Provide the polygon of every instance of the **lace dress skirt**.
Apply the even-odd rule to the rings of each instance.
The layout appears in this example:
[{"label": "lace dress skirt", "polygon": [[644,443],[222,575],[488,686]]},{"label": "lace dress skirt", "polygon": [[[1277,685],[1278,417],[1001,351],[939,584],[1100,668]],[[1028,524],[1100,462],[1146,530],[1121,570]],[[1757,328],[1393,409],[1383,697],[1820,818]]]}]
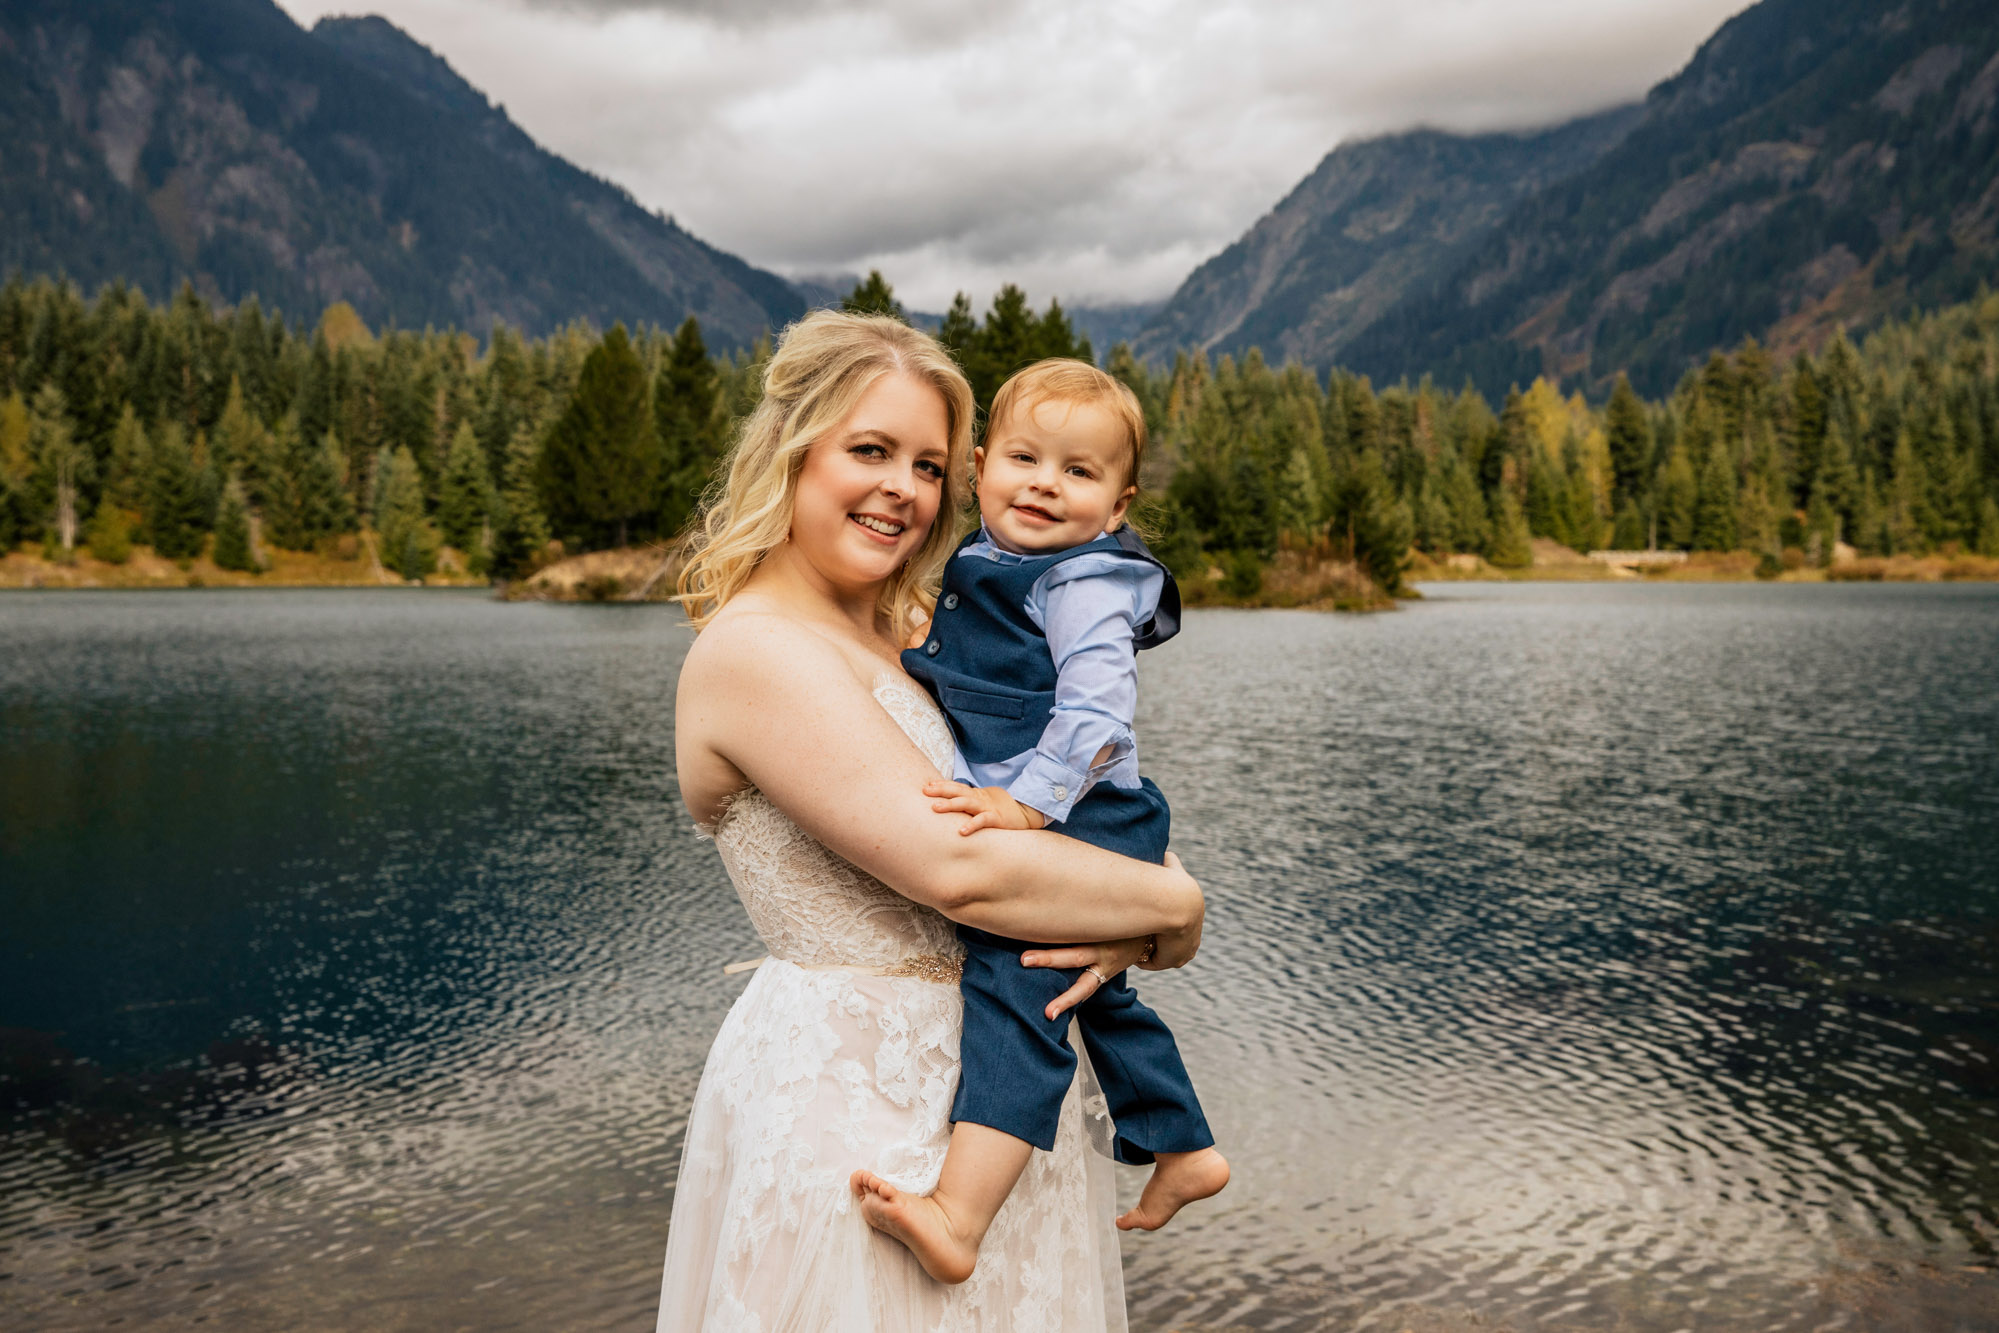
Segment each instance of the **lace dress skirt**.
[{"label": "lace dress skirt", "polygon": [[1110,1163],[1090,1146],[1084,1111],[1093,1087],[1084,1074],[1068,1096],[1055,1150],[1037,1154],[988,1233],[974,1278],[955,1288],[932,1281],[903,1246],[867,1227],[848,1188],[850,1174],[863,1166],[917,1193],[934,1189],[949,1137],[948,1115],[958,1075],[961,1002],[956,985],[842,969],[805,968],[772,959],[759,968],[726,1018],[712,1049],[690,1115],[668,1244],[658,1326],[662,1333],[899,1333],[940,1330],[1038,1333],[1123,1333],[1125,1320]]}]

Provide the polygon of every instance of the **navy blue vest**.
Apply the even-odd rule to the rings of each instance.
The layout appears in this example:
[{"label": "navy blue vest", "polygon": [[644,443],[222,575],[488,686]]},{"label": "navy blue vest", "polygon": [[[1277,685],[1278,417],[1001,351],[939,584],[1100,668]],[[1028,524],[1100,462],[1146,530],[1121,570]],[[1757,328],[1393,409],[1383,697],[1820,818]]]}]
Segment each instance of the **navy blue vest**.
[{"label": "navy blue vest", "polygon": [[[942,590],[925,644],[900,655],[905,670],[929,689],[947,717],[961,752],[973,763],[997,763],[1034,749],[1052,716],[1058,675],[1044,634],[1023,607],[1035,582],[1054,566],[1087,553],[1108,552],[1149,563],[1161,571],[1165,582],[1154,617],[1138,629],[1134,642],[1138,650],[1158,646],[1178,632],[1181,606],[1176,580],[1127,526],[1112,534],[1051,554],[1004,562],[953,557],[947,562]],[[959,551],[981,535],[976,531],[960,543]]]}]

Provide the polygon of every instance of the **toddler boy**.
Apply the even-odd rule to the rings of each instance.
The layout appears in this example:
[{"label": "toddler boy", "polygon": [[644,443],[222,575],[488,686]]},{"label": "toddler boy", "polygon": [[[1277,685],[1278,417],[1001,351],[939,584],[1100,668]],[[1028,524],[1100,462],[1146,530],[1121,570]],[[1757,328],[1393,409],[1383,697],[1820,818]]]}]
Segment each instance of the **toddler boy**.
[{"label": "toddler boy", "polygon": [[[957,745],[956,782],[931,784],[936,808],[970,815],[963,830],[1048,828],[1129,856],[1160,863],[1166,851],[1170,812],[1157,787],[1138,773],[1135,744],[1136,652],[1177,633],[1180,603],[1173,577],[1122,522],[1133,498],[1145,439],[1143,415],[1129,388],[1081,360],[1047,360],[1019,372],[995,395],[985,444],[975,452],[982,525],[952,555],[931,624],[902,660],[907,671],[931,690],[950,722]],[[951,1145],[934,1193],[910,1196],[865,1171],[853,1177],[868,1222],[907,1244],[935,1279],[957,1283],[973,1272],[981,1239],[1036,1148],[1053,1149],[1060,1108],[1075,1073],[1068,1014],[1050,1019],[1046,1008],[1081,972],[1021,966],[1020,953],[1045,946],[960,926],[964,946],[962,1066]],[[1228,1178],[1170,1032],[1117,973],[1072,1011],[1111,1111],[1118,1161],[1156,1164],[1138,1206],[1119,1219],[1120,1228],[1157,1229],[1186,1203],[1218,1193]]]}]

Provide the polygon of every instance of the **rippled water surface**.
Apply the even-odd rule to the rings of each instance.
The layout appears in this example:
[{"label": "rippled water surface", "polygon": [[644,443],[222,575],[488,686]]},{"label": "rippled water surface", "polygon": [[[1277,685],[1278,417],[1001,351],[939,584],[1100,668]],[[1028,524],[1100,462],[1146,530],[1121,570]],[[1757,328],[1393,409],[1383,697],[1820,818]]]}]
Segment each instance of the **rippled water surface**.
[{"label": "rippled water surface", "polygon": [[[1999,589],[1970,587],[1453,585],[1391,616],[1196,612],[1178,641],[1143,658],[1142,758],[1174,803],[1177,846],[1210,893],[1209,943],[1193,969],[1141,983],[1174,1025],[1237,1178],[1227,1195],[1124,1247],[1136,1329],[1999,1329]],[[712,849],[690,833],[672,775],[671,698],[688,635],[669,608],[502,605],[473,593],[336,592],[9,594],[0,608],[0,1325],[28,1330],[205,1324],[234,1329],[650,1328],[685,1108],[719,1019],[741,985],[718,965],[760,953]]]}]

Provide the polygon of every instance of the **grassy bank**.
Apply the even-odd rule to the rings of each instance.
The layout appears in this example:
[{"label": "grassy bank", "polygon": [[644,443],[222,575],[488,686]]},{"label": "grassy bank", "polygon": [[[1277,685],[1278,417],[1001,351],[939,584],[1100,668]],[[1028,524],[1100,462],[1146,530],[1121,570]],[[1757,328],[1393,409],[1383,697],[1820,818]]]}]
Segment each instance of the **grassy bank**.
[{"label": "grassy bank", "polygon": [[1893,582],[1999,581],[1999,559],[1956,553],[1921,556],[1849,557],[1823,568],[1808,564],[1801,551],[1790,549],[1772,564],[1755,551],[1692,552],[1684,563],[1650,566],[1638,571],[1594,561],[1548,539],[1535,539],[1532,564],[1519,568],[1499,568],[1474,555],[1433,558],[1416,551],[1407,578],[1412,582],[1492,581],[1581,581],[1716,582],[1767,581],[1800,582],[1884,581]]},{"label": "grassy bank", "polygon": [[[0,589],[406,586],[404,579],[380,565],[372,533],[362,532],[324,543],[319,550],[302,553],[268,548],[262,554],[264,568],[256,573],[223,569],[211,559],[212,540],[197,558],[168,561],[144,545],[132,545],[128,559],[114,563],[96,559],[80,548],[66,558],[54,557],[39,545],[22,545],[0,557]],[[482,586],[486,580],[468,574],[458,553],[447,548],[439,555],[439,570],[421,581],[424,586]]]},{"label": "grassy bank", "polygon": [[[1471,581],[1694,582],[1782,581],[1787,582],[1900,582],[1999,581],[1999,560],[1964,554],[1850,558],[1826,568],[1811,567],[1797,551],[1786,552],[1774,573],[1754,551],[1692,553],[1685,562],[1636,572],[1592,560],[1547,539],[1536,539],[1530,566],[1501,569],[1474,555],[1433,557],[1413,551],[1407,583]],[[95,559],[80,549],[69,560],[51,559],[39,545],[23,545],[0,557],[0,589],[244,587],[411,587],[379,563],[371,532],[324,544],[317,552],[266,551],[261,573],[220,569],[206,553],[192,560],[170,561],[137,544],[127,560],[115,564]],[[1351,562],[1334,558],[1321,549],[1284,549],[1257,575],[1255,584],[1218,566],[1180,582],[1187,607],[1256,607],[1346,611],[1390,610],[1396,603]],[[673,595],[675,567],[663,545],[646,545],[565,557],[499,590],[504,599],[583,602],[666,601]],[[487,580],[467,573],[457,552],[445,547],[436,572],[422,580],[423,586],[478,587]]]}]

